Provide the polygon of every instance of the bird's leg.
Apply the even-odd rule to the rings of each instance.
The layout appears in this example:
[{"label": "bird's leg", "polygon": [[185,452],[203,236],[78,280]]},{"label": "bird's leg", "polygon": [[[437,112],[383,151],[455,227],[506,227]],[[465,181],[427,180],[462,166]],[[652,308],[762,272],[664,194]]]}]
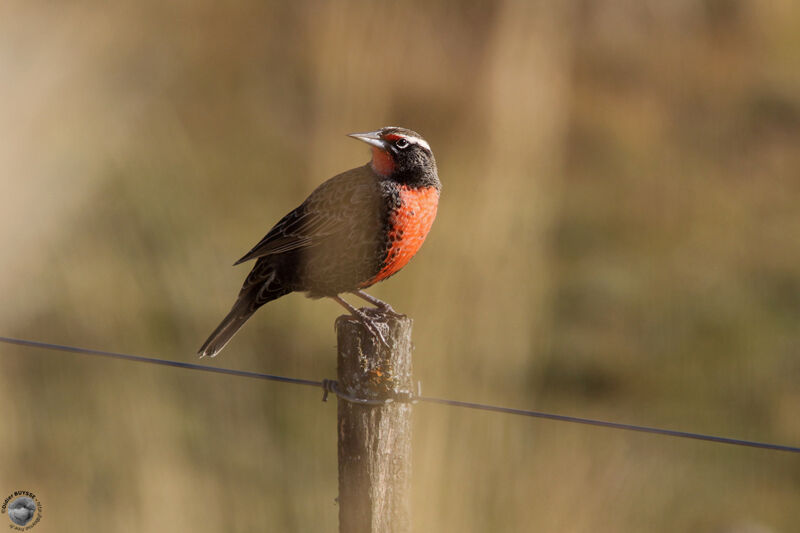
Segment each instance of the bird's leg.
[{"label": "bird's leg", "polygon": [[345,308],[367,328],[367,330],[377,337],[381,344],[388,349],[391,349],[383,334],[375,323],[376,322],[362,311],[354,307],[338,296],[331,296],[331,298]]},{"label": "bird's leg", "polygon": [[358,289],[350,292],[353,294],[361,298],[375,306],[382,311],[397,318],[404,318],[406,315],[396,312],[388,303],[381,300],[370,295],[362,290]]}]

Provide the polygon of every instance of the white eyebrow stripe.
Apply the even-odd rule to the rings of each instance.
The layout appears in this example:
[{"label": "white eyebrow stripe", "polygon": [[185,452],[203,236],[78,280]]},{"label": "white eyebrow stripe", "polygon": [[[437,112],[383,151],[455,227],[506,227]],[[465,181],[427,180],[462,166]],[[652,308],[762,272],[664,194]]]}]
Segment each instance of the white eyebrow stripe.
[{"label": "white eyebrow stripe", "polygon": [[396,134],[399,136],[404,138],[410,142],[410,143],[414,143],[426,148],[430,153],[431,151],[430,145],[423,139],[418,137],[402,134]]}]

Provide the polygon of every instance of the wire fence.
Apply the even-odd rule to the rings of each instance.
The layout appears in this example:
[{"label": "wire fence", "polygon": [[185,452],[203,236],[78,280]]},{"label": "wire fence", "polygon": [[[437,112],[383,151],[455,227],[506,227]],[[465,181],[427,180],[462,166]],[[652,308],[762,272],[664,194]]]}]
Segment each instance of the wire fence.
[{"label": "wire fence", "polygon": [[[393,400],[415,403],[426,403],[549,420],[664,436],[705,441],[715,443],[793,453],[800,453],[800,447],[732,438],[712,435],[637,425],[506,407],[427,396],[409,393],[406,397]],[[313,380],[217,367],[122,353],[55,344],[0,336],[0,342],[8,344],[53,351],[103,357],[212,373],[319,388],[324,391],[323,401],[330,392],[347,401],[365,404],[373,404],[377,402],[352,397],[338,390],[335,380]]]}]

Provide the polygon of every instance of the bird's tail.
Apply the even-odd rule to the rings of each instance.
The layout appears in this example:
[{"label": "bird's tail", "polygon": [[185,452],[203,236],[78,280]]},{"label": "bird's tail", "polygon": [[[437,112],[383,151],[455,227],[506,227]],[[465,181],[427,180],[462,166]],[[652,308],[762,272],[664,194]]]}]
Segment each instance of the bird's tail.
[{"label": "bird's tail", "polygon": [[201,358],[205,356],[213,357],[222,350],[235,334],[257,309],[257,306],[252,305],[251,299],[246,293],[237,300],[228,314],[211,334],[197,353]]}]

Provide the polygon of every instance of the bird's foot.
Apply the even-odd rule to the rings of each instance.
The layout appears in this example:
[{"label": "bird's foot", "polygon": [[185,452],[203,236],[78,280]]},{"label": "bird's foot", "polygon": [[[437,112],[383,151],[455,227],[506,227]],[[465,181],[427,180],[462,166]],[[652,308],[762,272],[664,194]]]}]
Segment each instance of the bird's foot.
[{"label": "bird's foot", "polygon": [[406,318],[406,315],[397,312],[392,308],[390,304],[372,296],[362,290],[355,290],[357,291],[352,291],[352,293],[370,303],[383,313],[391,316],[395,318]]},{"label": "bird's foot", "polygon": [[380,344],[384,346],[387,349],[392,349],[382,332],[377,323],[377,317],[374,318],[368,315],[364,310],[355,308],[338,296],[332,296],[331,298],[349,311],[351,315],[364,325],[365,328],[375,337],[379,340]]},{"label": "bird's foot", "polygon": [[391,347],[387,341],[376,320],[360,309],[356,309],[350,313],[361,322],[364,326],[373,336],[377,338],[381,345],[382,345],[387,349],[391,349]]},{"label": "bird's foot", "polygon": [[407,315],[398,312],[393,309],[389,304],[384,302],[382,305],[378,305],[377,307],[382,313],[387,314],[395,318],[406,318]]}]

